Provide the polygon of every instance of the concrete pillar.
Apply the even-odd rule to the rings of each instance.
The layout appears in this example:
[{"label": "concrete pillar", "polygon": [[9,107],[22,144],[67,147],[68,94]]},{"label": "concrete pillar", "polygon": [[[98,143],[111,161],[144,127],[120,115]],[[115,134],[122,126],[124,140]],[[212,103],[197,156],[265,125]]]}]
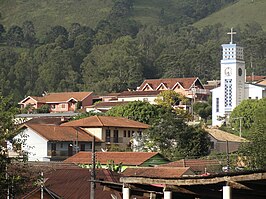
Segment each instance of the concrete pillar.
[{"label": "concrete pillar", "polygon": [[229,186],[223,186],[223,199],[231,199],[231,187]]},{"label": "concrete pillar", "polygon": [[172,192],[170,191],[164,191],[164,199],[172,199]]},{"label": "concrete pillar", "polygon": [[126,187],[123,186],[123,199],[130,199],[130,189]]}]

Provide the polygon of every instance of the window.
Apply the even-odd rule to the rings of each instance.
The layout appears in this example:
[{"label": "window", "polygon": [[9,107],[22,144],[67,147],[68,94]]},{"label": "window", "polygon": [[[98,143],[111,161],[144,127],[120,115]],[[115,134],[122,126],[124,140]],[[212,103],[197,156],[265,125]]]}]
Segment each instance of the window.
[{"label": "window", "polygon": [[148,102],[148,98],[143,98],[143,100],[144,102]]},{"label": "window", "polygon": [[125,129],[124,131],[124,137],[128,136],[127,135],[127,133]]},{"label": "window", "polygon": [[232,79],[225,79],[225,108],[231,108],[232,106]]},{"label": "window", "polygon": [[219,112],[219,98],[216,98],[216,112]]},{"label": "window", "polygon": [[132,131],[132,136],[134,136],[134,131]]},{"label": "window", "polygon": [[51,109],[55,109],[55,105],[53,103],[51,106]]},{"label": "window", "polygon": [[63,148],[63,143],[62,144],[61,142],[60,147]]},{"label": "window", "polygon": [[65,108],[65,104],[61,104],[61,108]]},{"label": "window", "polygon": [[110,129],[106,129],[105,141],[108,142],[110,142],[110,133],[111,135]]},{"label": "window", "polygon": [[118,130],[114,130],[114,143],[118,143]]},{"label": "window", "polygon": [[131,134],[129,129],[128,133],[128,137],[131,137]]},{"label": "window", "polygon": [[214,149],[214,142],[211,141],[210,146],[211,149]]},{"label": "window", "polygon": [[85,144],[80,144],[80,151],[85,151]]}]

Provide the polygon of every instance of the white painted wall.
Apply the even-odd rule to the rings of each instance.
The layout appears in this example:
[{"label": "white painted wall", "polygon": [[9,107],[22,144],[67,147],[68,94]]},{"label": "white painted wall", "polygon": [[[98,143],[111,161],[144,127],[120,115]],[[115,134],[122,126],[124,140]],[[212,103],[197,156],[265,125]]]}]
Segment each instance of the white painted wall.
[{"label": "white painted wall", "polygon": [[263,87],[250,84],[246,84],[245,87],[245,98],[247,99],[251,98],[249,99],[261,99],[265,97],[266,97],[266,88]]},{"label": "white painted wall", "polygon": [[32,130],[28,128],[27,128],[23,130],[23,132],[16,136],[15,139],[20,139],[24,140],[24,144],[21,147],[22,150],[28,153],[28,160],[31,161],[50,161],[50,160],[47,156],[47,140],[36,133]]},{"label": "white painted wall", "polygon": [[136,101],[145,101],[150,103],[151,104],[156,104],[154,100],[158,97],[154,96],[151,96],[153,97],[147,96],[141,96],[135,97],[131,96],[133,97],[118,97],[118,101],[121,101],[119,102],[123,101],[127,102]]}]

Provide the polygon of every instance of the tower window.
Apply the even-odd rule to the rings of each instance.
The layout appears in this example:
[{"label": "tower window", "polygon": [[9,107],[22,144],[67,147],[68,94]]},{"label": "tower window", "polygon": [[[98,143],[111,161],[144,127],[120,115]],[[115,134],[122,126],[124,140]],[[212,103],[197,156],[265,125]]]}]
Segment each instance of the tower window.
[{"label": "tower window", "polygon": [[219,112],[219,98],[216,98],[216,112]]}]

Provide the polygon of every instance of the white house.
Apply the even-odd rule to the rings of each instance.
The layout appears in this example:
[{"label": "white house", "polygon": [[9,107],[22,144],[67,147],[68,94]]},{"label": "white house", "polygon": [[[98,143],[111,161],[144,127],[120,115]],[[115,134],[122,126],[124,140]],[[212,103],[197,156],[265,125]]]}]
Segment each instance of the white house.
[{"label": "white house", "polygon": [[[92,142],[93,136],[87,132],[81,129],[72,127],[66,127],[51,125],[29,124],[24,124],[21,128],[21,133],[17,135],[14,139],[18,139],[23,140],[23,144],[21,146],[21,150],[28,155],[28,161],[42,161],[61,160],[65,159],[70,156],[79,151],[91,151]],[[101,145],[101,141],[98,139],[96,139],[97,145]]]},{"label": "white house", "polygon": [[220,126],[224,121],[220,119],[229,117],[234,108],[240,104],[244,99],[260,99],[266,96],[266,86],[254,84],[247,84],[245,81],[245,65],[243,48],[233,43],[233,34],[237,34],[231,29],[230,36],[231,34],[231,43],[222,45],[223,55],[221,62],[221,69],[220,73],[221,83],[220,87],[218,87],[212,90],[212,126]]}]

